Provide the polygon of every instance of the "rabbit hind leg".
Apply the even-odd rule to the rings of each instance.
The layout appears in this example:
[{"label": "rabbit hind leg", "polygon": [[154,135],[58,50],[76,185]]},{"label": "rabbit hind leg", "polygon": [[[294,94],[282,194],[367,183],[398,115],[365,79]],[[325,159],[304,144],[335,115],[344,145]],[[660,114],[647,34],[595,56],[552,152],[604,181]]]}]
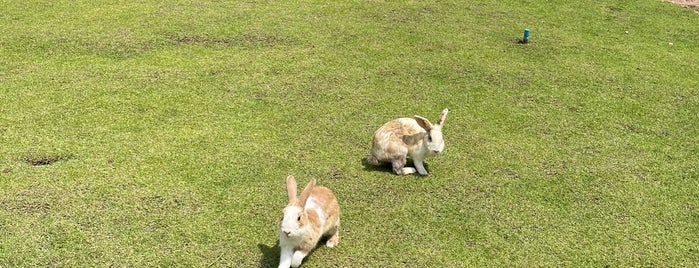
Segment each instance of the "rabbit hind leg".
[{"label": "rabbit hind leg", "polygon": [[406,156],[398,156],[393,158],[392,163],[393,170],[396,174],[401,175],[413,174],[414,173],[418,171],[414,168],[410,167],[405,167],[405,166],[407,162]]}]

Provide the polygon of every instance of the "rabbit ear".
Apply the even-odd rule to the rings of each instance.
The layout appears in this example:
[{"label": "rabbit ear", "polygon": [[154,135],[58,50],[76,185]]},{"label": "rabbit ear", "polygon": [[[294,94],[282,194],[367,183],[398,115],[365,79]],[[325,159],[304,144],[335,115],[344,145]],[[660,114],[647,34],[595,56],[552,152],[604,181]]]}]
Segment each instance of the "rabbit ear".
[{"label": "rabbit ear", "polygon": [[439,119],[437,120],[436,124],[441,126],[442,125],[443,125],[447,115],[449,111],[447,108],[445,108],[440,115]]},{"label": "rabbit ear", "polygon": [[429,121],[429,120],[423,117],[416,115],[415,114],[414,118],[420,126],[424,129],[429,132],[432,128],[433,126]]},{"label": "rabbit ear", "polygon": [[310,195],[312,190],[316,183],[316,179],[314,178],[311,179],[311,180],[306,186],[302,192],[299,199],[299,203],[304,207],[307,200]]},{"label": "rabbit ear", "polygon": [[296,200],[297,190],[297,184],[294,177],[290,174],[286,179],[286,186],[288,198],[289,203],[290,203],[295,200]]}]

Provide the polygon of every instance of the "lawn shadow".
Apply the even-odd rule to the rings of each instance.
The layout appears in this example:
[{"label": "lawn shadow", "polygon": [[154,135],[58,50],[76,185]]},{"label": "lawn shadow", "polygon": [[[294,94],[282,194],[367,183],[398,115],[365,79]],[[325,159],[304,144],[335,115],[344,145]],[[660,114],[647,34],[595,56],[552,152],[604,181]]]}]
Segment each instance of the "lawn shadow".
[{"label": "lawn shadow", "polygon": [[262,255],[259,261],[259,267],[262,268],[273,267],[277,267],[279,263],[280,251],[278,240],[273,247],[268,246],[262,243],[258,244],[258,247],[262,253]]},{"label": "lawn shadow", "polygon": [[[365,171],[374,172],[384,172],[393,173],[392,165],[389,163],[383,163],[380,165],[373,165],[368,162],[367,158],[362,158],[361,161]],[[408,159],[406,165],[404,166],[409,167],[415,167],[413,161],[410,159]],[[429,164],[425,163],[423,163],[423,164],[425,168],[428,172],[430,171],[429,166]],[[416,174],[412,174],[410,175],[421,176],[417,173],[414,173]]]},{"label": "lawn shadow", "polygon": [[[274,246],[271,247],[261,243],[258,244],[258,247],[262,253],[259,263],[259,268],[278,267],[279,262],[280,254],[279,240],[278,239]],[[313,248],[303,260],[302,264],[312,257],[313,253],[322,246],[324,247],[329,237],[323,236],[319,241],[317,245]]]},{"label": "lawn shadow", "polygon": [[392,169],[390,163],[384,163],[381,165],[374,165],[369,163],[366,157],[361,159],[361,162],[364,167],[365,172],[366,171],[373,171],[392,172]]}]

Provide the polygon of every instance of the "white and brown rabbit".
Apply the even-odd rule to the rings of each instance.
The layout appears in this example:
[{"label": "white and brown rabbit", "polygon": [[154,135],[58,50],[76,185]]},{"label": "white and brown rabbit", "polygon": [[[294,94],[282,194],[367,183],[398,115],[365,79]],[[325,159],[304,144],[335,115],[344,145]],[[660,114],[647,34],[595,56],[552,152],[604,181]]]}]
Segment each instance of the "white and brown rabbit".
[{"label": "white and brown rabbit", "polygon": [[[421,175],[427,175],[429,174],[424,167],[424,159],[428,156],[441,153],[444,149],[444,140],[442,132],[443,125],[449,109],[444,109],[434,125],[427,119],[417,115],[412,118],[399,118],[388,122],[378,129],[374,134],[371,155],[367,158],[367,162],[374,165],[380,165],[383,163],[391,163],[395,173],[400,175],[411,174],[417,172]],[[408,157],[414,161],[415,168],[409,167],[405,167]]]},{"label": "white and brown rabbit", "polygon": [[302,261],[315,246],[322,237],[330,236],[326,243],[327,247],[336,247],[339,242],[340,211],[338,201],[330,189],[320,186],[315,186],[316,180],[312,178],[297,199],[297,183],[293,176],[289,175],[286,179],[286,186],[288,198],[288,203],[284,210],[284,215],[279,224],[279,245],[281,249],[279,268],[287,268],[291,266],[295,268],[301,265]]}]

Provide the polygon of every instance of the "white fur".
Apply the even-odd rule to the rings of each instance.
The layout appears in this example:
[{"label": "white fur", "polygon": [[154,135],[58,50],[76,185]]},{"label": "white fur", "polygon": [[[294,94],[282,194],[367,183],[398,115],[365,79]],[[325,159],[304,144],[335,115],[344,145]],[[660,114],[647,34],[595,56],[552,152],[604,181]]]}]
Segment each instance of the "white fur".
[{"label": "white fur", "polygon": [[307,255],[308,254],[300,251],[295,251],[292,257],[291,262],[291,267],[296,268],[300,266],[303,260]]},{"label": "white fur", "polygon": [[289,206],[284,209],[285,214],[280,225],[280,232],[285,232],[285,231],[290,233],[287,238],[291,240],[300,240],[302,235],[305,233],[308,226],[301,228],[298,225],[296,221],[296,216],[302,211],[300,207],[293,206]]},{"label": "white fur", "polygon": [[287,268],[291,266],[292,262],[292,257],[294,253],[292,247],[288,247],[287,245],[282,245],[282,243],[280,239],[280,244],[281,250],[279,268]]},{"label": "white fur", "polygon": [[325,229],[324,228],[327,217],[326,218],[325,214],[320,206],[317,202],[313,197],[314,196],[310,196],[308,199],[304,208],[306,211],[313,210],[316,212],[320,221],[321,230]]}]

